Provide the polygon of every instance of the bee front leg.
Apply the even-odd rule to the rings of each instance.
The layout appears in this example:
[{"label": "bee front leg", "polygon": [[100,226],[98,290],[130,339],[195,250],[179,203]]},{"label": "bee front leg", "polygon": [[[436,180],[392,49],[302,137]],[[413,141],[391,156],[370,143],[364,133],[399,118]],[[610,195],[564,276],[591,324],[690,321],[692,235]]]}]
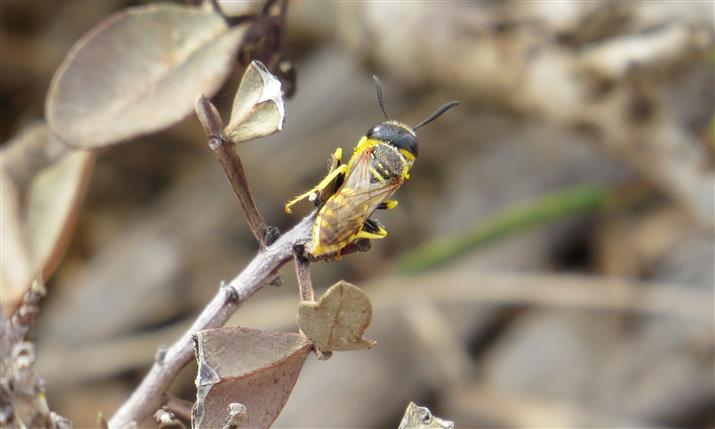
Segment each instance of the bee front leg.
[{"label": "bee front leg", "polygon": [[297,196],[286,203],[284,208],[286,213],[291,213],[293,205],[306,198],[319,204],[324,196],[324,191],[335,181],[340,179],[347,171],[347,165],[343,164],[338,166],[333,170],[317,185],[306,192]]}]

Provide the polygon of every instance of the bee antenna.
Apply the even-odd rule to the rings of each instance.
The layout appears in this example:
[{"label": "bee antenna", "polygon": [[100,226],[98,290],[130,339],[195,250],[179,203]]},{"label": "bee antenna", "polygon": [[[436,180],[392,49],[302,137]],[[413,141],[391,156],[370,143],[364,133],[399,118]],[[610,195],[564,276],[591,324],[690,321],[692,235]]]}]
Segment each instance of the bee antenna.
[{"label": "bee antenna", "polygon": [[459,105],[459,101],[450,101],[444,105],[439,108],[433,113],[420,123],[412,128],[415,130],[433,121],[439,117],[447,111],[453,107]]},{"label": "bee antenna", "polygon": [[387,113],[386,112],[384,105],[382,88],[382,84],[379,78],[375,75],[372,76],[376,86],[376,89],[379,106],[386,119],[390,119]]}]

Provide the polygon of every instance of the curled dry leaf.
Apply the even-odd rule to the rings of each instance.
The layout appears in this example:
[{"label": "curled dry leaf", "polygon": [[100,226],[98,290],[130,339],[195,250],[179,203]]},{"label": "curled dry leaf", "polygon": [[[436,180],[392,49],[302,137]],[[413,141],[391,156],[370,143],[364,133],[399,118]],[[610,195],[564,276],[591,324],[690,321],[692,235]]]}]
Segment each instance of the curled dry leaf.
[{"label": "curled dry leaf", "polygon": [[452,421],[441,419],[433,415],[428,408],[419,406],[412,402],[410,402],[406,409],[398,429],[454,429],[454,424]]},{"label": "curled dry leaf", "polygon": [[259,61],[252,61],[245,71],[234,100],[230,121],[224,131],[231,141],[237,143],[273,134],[281,130],[285,119],[285,110],[280,81],[268,71],[266,67]]},{"label": "curled dry leaf", "polygon": [[[65,153],[49,165],[39,169],[22,190],[17,189],[13,179],[3,174],[2,179],[2,257],[2,297],[0,301],[5,314],[12,312],[19,302],[23,294],[30,286],[36,274],[41,274],[45,280],[54,272],[67,245],[77,216],[78,207],[84,195],[94,158],[92,153],[83,151]],[[53,145],[51,137],[46,131],[29,134],[34,138],[46,138],[49,146]],[[43,143],[25,141],[21,144],[32,144],[40,147]],[[36,163],[31,159],[26,159],[29,164]],[[3,156],[2,165],[9,159]],[[42,156],[41,151],[37,150],[37,156]]]},{"label": "curled dry leaf", "polygon": [[[299,334],[276,332],[268,332],[244,328],[229,327],[200,331],[196,336],[196,357],[198,362],[197,389],[197,399],[192,418],[193,428],[221,428],[226,422],[232,427],[268,428],[283,408],[296,382],[305,360],[311,349],[311,343]],[[242,404],[246,409],[246,415],[230,417],[237,407],[230,404]]]},{"label": "curled dry leaf", "polygon": [[46,101],[46,116],[50,126],[59,138],[70,145],[87,148],[104,146],[167,127],[180,120],[192,111],[197,93],[211,95],[216,92],[231,70],[234,56],[246,27],[229,28],[217,14],[194,7],[166,4],[154,4],[127,9],[106,19],[75,44],[54,76]]},{"label": "curled dry leaf", "polygon": [[361,289],[347,282],[340,281],[328,289],[318,302],[304,301],[299,304],[298,311],[298,325],[301,330],[313,343],[320,352],[343,351],[357,350],[373,347],[377,342],[362,337],[371,322],[372,312],[371,302]]}]

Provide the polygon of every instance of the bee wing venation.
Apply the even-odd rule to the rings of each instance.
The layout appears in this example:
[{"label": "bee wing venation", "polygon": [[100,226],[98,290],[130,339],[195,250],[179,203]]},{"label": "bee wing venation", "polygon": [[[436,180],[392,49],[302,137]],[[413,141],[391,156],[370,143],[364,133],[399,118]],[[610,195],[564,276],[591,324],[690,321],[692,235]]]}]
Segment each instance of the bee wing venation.
[{"label": "bee wing venation", "polygon": [[401,182],[400,177],[371,184],[371,174],[369,168],[372,155],[366,150],[356,159],[347,175],[346,181],[340,189],[326,204],[323,214],[325,222],[321,225],[320,242],[324,246],[346,242],[360,230],[367,219],[382,201],[389,197],[399,186]]}]

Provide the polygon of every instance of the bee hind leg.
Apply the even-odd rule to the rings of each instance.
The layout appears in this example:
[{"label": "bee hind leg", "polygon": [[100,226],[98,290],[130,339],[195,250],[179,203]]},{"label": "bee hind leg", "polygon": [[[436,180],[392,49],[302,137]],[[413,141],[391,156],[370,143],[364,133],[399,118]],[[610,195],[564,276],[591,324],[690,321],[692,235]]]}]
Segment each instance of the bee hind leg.
[{"label": "bee hind leg", "polygon": [[384,228],[380,223],[380,222],[374,219],[368,219],[363,226],[361,230],[356,236],[356,238],[379,239],[385,238],[387,236],[387,232]]}]

